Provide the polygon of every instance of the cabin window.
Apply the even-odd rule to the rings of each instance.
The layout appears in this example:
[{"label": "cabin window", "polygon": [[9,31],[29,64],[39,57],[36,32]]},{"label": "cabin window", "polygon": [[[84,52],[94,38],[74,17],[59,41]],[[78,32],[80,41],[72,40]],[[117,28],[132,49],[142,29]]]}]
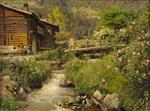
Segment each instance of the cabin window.
[{"label": "cabin window", "polygon": [[13,40],[15,38],[14,34],[13,36],[12,34],[10,39]]}]

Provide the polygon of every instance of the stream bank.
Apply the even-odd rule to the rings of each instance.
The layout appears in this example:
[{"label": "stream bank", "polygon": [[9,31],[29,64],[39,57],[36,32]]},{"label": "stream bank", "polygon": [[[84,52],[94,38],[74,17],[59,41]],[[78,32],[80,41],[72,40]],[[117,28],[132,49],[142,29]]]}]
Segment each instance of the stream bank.
[{"label": "stream bank", "polygon": [[22,110],[27,111],[71,111],[71,110],[59,107],[61,106],[61,102],[66,99],[74,96],[75,95],[74,90],[73,88],[69,88],[61,87],[59,86],[60,82],[64,77],[65,79],[64,70],[56,70],[51,73],[53,73],[51,78],[46,82],[48,83],[45,83],[41,89],[37,89],[32,91],[28,96],[26,103],[27,103],[27,107],[26,107]]}]

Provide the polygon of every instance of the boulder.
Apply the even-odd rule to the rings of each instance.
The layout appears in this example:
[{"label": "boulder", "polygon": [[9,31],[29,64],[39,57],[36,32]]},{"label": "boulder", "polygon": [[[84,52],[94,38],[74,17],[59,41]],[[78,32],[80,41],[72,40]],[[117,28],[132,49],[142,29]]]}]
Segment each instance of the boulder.
[{"label": "boulder", "polygon": [[25,100],[27,96],[27,95],[25,91],[21,86],[18,91],[17,90],[18,96],[21,100]]},{"label": "boulder", "polygon": [[0,88],[1,92],[1,93],[2,98],[6,99],[4,98],[10,98],[14,96],[17,96],[17,94],[14,90],[15,87],[18,87],[18,84],[14,81],[10,80],[12,81],[2,81],[1,84]]},{"label": "boulder", "polygon": [[93,95],[93,99],[94,98],[99,101],[101,101],[103,98],[103,96],[100,91],[96,90]]},{"label": "boulder", "polygon": [[24,89],[26,93],[29,93],[33,90],[29,87],[25,87]]},{"label": "boulder", "polygon": [[63,87],[73,87],[74,86],[72,82],[72,81],[67,78],[63,78],[60,82],[60,86]]},{"label": "boulder", "polygon": [[89,99],[85,99],[86,102],[85,107],[86,108],[88,108],[92,106],[92,105]]},{"label": "boulder", "polygon": [[118,95],[119,94],[114,93],[113,94],[109,95],[111,94],[106,95],[106,96],[103,101],[102,103],[102,107],[103,111],[119,111],[119,110],[121,106],[121,101]]},{"label": "boulder", "polygon": [[86,93],[83,91],[81,91],[77,94],[80,96],[86,96]]},{"label": "boulder", "polygon": [[101,106],[101,103],[97,100],[95,98],[91,98],[91,99],[96,106]]},{"label": "boulder", "polygon": [[69,98],[68,103],[68,105],[71,105],[75,103],[75,102],[74,98]]},{"label": "boulder", "polygon": [[82,102],[82,100],[81,96],[77,96],[75,100],[75,102],[80,103]]}]

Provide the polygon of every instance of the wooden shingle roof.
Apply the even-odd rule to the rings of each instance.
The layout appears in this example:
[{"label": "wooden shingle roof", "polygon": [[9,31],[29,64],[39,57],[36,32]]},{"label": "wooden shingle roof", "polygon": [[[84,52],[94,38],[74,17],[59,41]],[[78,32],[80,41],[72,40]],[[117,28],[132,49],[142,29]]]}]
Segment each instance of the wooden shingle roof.
[{"label": "wooden shingle roof", "polygon": [[25,15],[27,15],[31,18],[37,21],[38,24],[40,24],[44,25],[49,28],[50,28],[54,31],[60,32],[59,31],[59,27],[50,23],[49,22],[39,18],[37,15],[31,12],[27,11],[12,7],[8,5],[4,4],[0,4],[0,7],[8,9],[16,12],[21,13]]}]

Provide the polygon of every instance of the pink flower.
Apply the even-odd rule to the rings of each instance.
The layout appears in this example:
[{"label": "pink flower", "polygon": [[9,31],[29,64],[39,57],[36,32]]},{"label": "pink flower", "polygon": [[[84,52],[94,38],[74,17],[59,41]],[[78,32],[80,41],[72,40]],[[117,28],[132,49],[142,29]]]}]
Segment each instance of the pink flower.
[{"label": "pink flower", "polygon": [[150,45],[150,41],[147,41],[146,44],[149,45]]}]

